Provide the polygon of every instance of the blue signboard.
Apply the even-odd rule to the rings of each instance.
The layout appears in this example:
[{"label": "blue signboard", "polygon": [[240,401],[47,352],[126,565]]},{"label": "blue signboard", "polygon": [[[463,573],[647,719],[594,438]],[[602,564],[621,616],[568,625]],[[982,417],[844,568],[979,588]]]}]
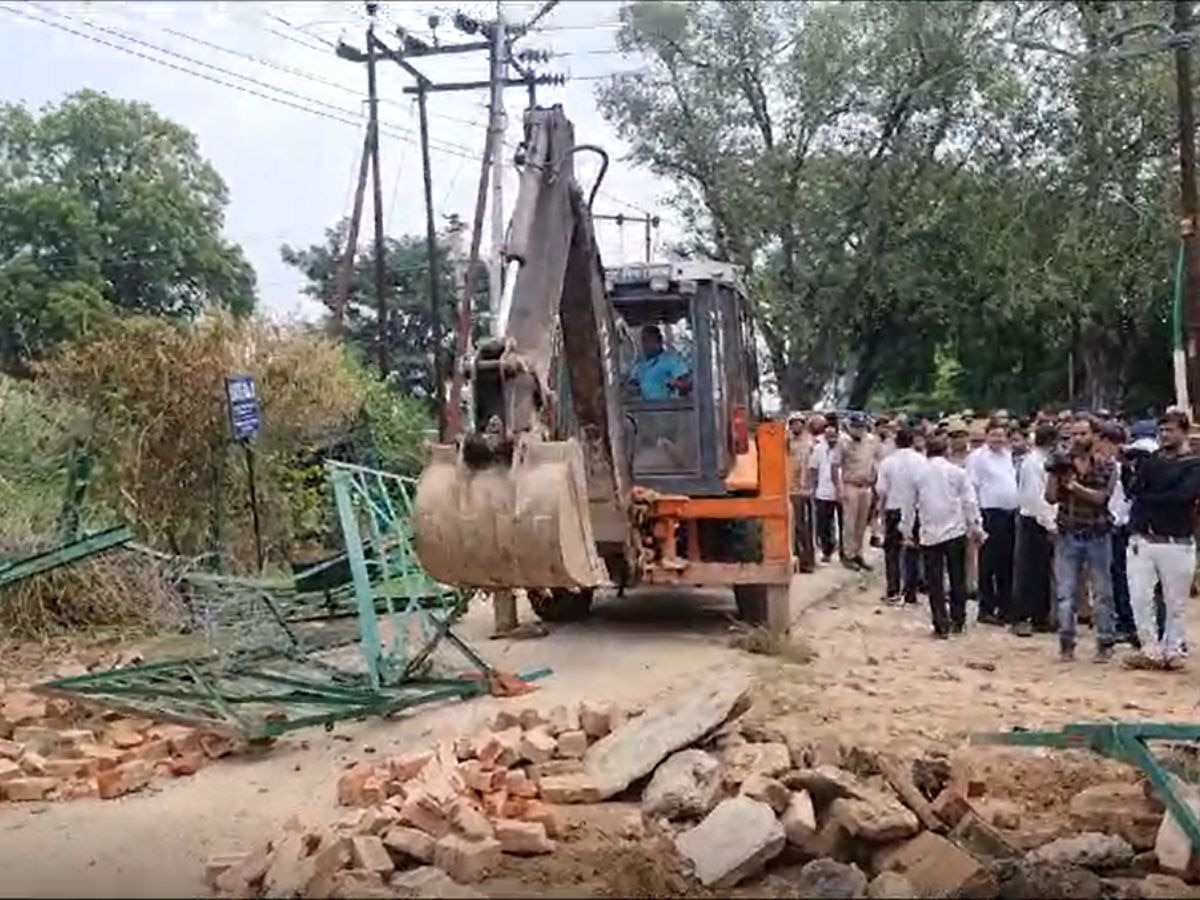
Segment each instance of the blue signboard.
[{"label": "blue signboard", "polygon": [[244,442],[252,439],[261,428],[261,417],[254,376],[230,376],[225,379],[231,429],[235,440]]}]

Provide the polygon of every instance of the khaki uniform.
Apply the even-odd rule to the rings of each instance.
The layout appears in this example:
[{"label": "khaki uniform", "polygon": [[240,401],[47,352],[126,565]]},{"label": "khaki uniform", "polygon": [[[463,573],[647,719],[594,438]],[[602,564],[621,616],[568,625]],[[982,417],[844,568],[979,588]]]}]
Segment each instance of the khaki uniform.
[{"label": "khaki uniform", "polygon": [[859,442],[848,438],[842,448],[841,471],[843,490],[842,498],[844,530],[843,543],[843,554],[848,561],[862,557],[863,544],[870,518],[880,451],[878,438],[873,435],[866,435]]},{"label": "khaki uniform", "polygon": [[800,572],[813,572],[816,560],[812,496],[814,488],[812,473],[809,463],[814,443],[814,437],[806,430],[798,435],[789,432],[788,447],[791,476],[791,501],[793,512],[793,530],[794,548]]}]

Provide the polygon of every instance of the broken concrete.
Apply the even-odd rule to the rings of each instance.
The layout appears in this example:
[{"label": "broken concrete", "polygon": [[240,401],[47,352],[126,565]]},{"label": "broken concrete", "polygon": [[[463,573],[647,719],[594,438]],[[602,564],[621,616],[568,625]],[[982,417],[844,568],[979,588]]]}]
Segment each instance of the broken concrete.
[{"label": "broken concrete", "polygon": [[425,866],[409,871],[393,874],[388,885],[399,897],[417,900],[439,900],[444,897],[448,900],[474,900],[486,897],[483,893],[454,881],[451,877],[441,870],[432,866]]},{"label": "broken concrete", "polygon": [[599,799],[607,799],[623,790],[635,781],[650,774],[666,756],[693,743],[726,720],[736,708],[747,700],[749,687],[745,676],[736,672],[724,671],[702,680],[699,687],[677,690],[593,745],[584,757],[585,772],[599,792]]},{"label": "broken concrete", "polygon": [[1081,831],[1094,831],[1120,835],[1136,850],[1148,850],[1154,847],[1163,816],[1162,804],[1148,797],[1140,784],[1116,782],[1091,786],[1072,797],[1069,807],[1073,825]]},{"label": "broken concrete", "polygon": [[785,843],[784,830],[769,807],[745,796],[724,800],[696,827],[680,835],[676,840],[676,847],[681,856],[691,863],[696,877],[707,887],[728,888],[757,873],[781,852]]},{"label": "broken concrete", "polygon": [[837,799],[830,804],[828,816],[843,826],[850,836],[875,843],[888,843],[914,836],[920,829],[920,824],[915,814],[897,800],[877,792],[864,791],[862,797]]},{"label": "broken concrete", "polygon": [[[1185,879],[1193,879],[1200,874],[1200,856],[1192,845],[1186,834],[1174,815],[1168,812],[1164,817],[1157,834],[1154,848],[1160,867],[1166,872],[1177,875]],[[1176,793],[1194,816],[1200,817],[1200,790],[1180,779],[1172,773],[1168,773]]]},{"label": "broken concrete", "polygon": [[914,900],[920,896],[907,878],[895,872],[885,871],[876,876],[867,886],[866,896],[872,900]]},{"label": "broken concrete", "polygon": [[1088,832],[1076,836],[1055,840],[1026,854],[1026,859],[1031,862],[1078,866],[1099,871],[1122,868],[1130,864],[1134,855],[1132,847],[1122,837],[1094,832]]},{"label": "broken concrete", "polygon": [[795,882],[795,889],[800,897],[822,900],[852,900],[865,897],[867,893],[868,882],[866,876],[856,865],[841,863],[831,859],[818,859],[810,862],[802,868]]},{"label": "broken concrete", "polygon": [[792,793],[787,807],[780,818],[788,843],[802,848],[809,847],[818,829],[816,816],[811,797],[806,791]]},{"label": "broken concrete", "polygon": [[718,760],[706,752],[692,749],[678,752],[663,761],[655,771],[642,796],[642,811],[650,819],[665,818],[669,820],[704,817],[715,805],[721,792],[721,767]]},{"label": "broken concrete", "polygon": [[748,743],[727,748],[722,755],[726,768],[724,779],[727,784],[734,786],[739,785],[753,776],[778,777],[789,771],[791,767],[791,756],[786,745],[782,743],[754,744]]},{"label": "broken concrete", "polygon": [[859,799],[864,795],[865,788],[854,775],[834,766],[820,766],[816,768],[796,770],[788,773],[781,779],[786,786],[793,790],[807,790],[817,805],[822,807],[839,798]]},{"label": "broken concrete", "polygon": [[879,872],[895,872],[905,877],[920,896],[935,897],[952,895],[964,886],[986,874],[984,868],[978,860],[939,835],[927,831],[903,843],[885,848],[876,853],[872,860],[873,868]]}]

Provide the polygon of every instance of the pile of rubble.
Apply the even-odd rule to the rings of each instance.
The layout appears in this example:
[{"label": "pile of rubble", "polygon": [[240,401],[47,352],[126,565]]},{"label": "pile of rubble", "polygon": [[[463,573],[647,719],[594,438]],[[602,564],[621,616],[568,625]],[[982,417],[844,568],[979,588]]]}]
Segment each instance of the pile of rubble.
[{"label": "pile of rubble", "polygon": [[1173,818],[1140,785],[1110,784],[1086,789],[1071,803],[1068,829],[1023,831],[1021,807],[991,796],[962,760],[932,755],[904,759],[825,743],[812,744],[749,720],[746,684],[735,676],[676,692],[636,714],[625,714],[610,702],[502,712],[485,732],[393,758],[353,762],[337,779],[337,800],[351,810],[336,823],[322,826],[293,817],[278,837],[257,849],[210,859],[206,881],[216,893],[230,897],[482,896],[472,886],[496,873],[505,854],[532,856],[553,853],[565,839],[562,805],[637,800],[641,810],[625,837],[652,840],[665,850],[664,866],[684,866],[706,890],[724,891],[757,876],[788,879],[790,891],[805,897],[1182,896],[1200,871],[1191,848]]},{"label": "pile of rubble", "polygon": [[114,713],[92,714],[67,699],[41,696],[26,690],[13,690],[0,695],[0,799],[15,802],[77,799],[89,796],[108,800],[143,789],[158,775],[177,777],[192,775],[212,759],[231,753],[236,745],[230,739],[176,724],[164,724]]}]

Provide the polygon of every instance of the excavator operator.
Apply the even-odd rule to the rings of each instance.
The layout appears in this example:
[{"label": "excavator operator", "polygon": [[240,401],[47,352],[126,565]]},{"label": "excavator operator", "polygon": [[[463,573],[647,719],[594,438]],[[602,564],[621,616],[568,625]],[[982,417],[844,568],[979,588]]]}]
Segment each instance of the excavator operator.
[{"label": "excavator operator", "polygon": [[684,397],[691,393],[691,368],[685,357],[673,350],[664,348],[662,332],[658,325],[648,324],[641,328],[642,357],[631,367],[629,378],[631,384],[644,400],[663,400]]}]

